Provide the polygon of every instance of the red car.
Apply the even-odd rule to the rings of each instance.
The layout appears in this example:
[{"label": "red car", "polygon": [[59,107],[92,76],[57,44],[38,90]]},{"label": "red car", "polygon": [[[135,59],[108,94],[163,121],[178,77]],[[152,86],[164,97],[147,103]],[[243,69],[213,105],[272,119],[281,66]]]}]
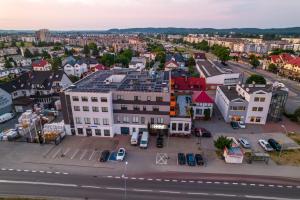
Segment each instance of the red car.
[{"label": "red car", "polygon": [[194,131],[194,135],[197,137],[208,137],[208,138],[212,136],[211,132],[204,128],[195,128]]}]

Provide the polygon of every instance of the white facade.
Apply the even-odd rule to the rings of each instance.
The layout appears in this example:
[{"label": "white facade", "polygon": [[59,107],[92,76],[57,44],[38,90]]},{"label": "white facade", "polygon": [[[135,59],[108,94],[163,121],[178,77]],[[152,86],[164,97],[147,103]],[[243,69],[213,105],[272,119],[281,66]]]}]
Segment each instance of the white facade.
[{"label": "white facade", "polygon": [[81,77],[82,74],[88,71],[88,67],[86,63],[81,63],[83,64],[76,63],[74,66],[74,76]]},{"label": "white facade", "polygon": [[208,77],[206,79],[206,84],[217,85],[233,85],[237,83],[238,83],[240,75],[239,73],[230,73],[226,74],[222,74],[214,76]]},{"label": "white facade", "polygon": [[[114,124],[113,120],[112,92],[106,93],[98,93],[76,92],[72,92],[70,96],[71,97],[71,101],[73,117],[76,135],[83,136],[92,136],[113,137],[114,133],[113,124]],[[75,99],[78,98],[78,101]],[[84,97],[86,100],[85,102]]]},{"label": "white facade", "polygon": [[194,112],[193,117],[194,119],[198,118],[202,118],[205,117],[204,110],[209,109],[210,111],[210,116],[208,117],[212,117],[213,109],[213,104],[211,103],[194,103],[193,108],[193,114]]},{"label": "white facade", "polygon": [[64,71],[68,76],[73,75],[71,76],[75,76],[75,70],[74,66],[70,64],[66,64],[64,67]]},{"label": "white facade", "polygon": [[187,135],[191,134],[191,124],[192,126],[191,118],[180,118],[174,117],[170,119],[170,130],[169,128],[170,135],[174,135],[178,134],[183,135],[181,134]]}]

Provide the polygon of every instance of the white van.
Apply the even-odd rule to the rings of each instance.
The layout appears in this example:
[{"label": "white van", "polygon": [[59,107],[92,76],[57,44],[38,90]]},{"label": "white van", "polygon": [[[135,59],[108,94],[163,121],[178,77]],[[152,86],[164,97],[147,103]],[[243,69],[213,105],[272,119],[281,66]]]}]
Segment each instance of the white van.
[{"label": "white van", "polygon": [[145,131],[144,131],[141,138],[140,144],[140,148],[147,148],[148,146],[149,137],[149,133]]},{"label": "white van", "polygon": [[131,145],[138,145],[139,133],[137,132],[133,132],[132,136],[131,137]]}]

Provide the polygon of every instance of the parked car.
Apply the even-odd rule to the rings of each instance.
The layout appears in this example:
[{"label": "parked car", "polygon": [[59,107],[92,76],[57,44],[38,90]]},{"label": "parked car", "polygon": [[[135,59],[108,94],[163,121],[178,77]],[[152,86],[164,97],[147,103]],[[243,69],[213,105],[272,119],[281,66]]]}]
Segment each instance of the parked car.
[{"label": "parked car", "polygon": [[188,164],[190,166],[195,166],[196,164],[195,157],[193,153],[190,153],[186,154],[187,165]]},{"label": "parked car", "polygon": [[270,144],[265,140],[264,139],[260,139],[259,142],[259,143],[264,150],[267,151],[273,151],[274,150]]},{"label": "parked car", "polygon": [[148,147],[149,137],[149,133],[146,131],[145,130],[142,134],[141,140],[140,143],[140,148],[147,148]]},{"label": "parked car", "polygon": [[100,158],[100,162],[106,162],[108,160],[110,153],[111,152],[107,150],[103,150],[105,151],[102,151]]},{"label": "parked car", "polygon": [[233,129],[238,129],[239,127],[238,122],[233,121],[230,123]]},{"label": "parked car", "polygon": [[277,141],[271,138],[271,139],[268,140],[268,142],[273,149],[277,151],[280,151],[282,147],[281,146]]},{"label": "parked car", "polygon": [[131,137],[131,145],[138,145],[139,139],[139,133],[137,132],[133,132],[133,133]]},{"label": "parked car", "polygon": [[238,140],[239,142],[244,148],[249,149],[251,148],[251,146],[247,139],[243,138],[239,138]]},{"label": "parked car", "polygon": [[194,135],[197,137],[211,137],[212,136],[211,132],[204,128],[194,128]]},{"label": "parked car", "polygon": [[0,115],[0,123],[4,123],[4,122],[8,121],[14,117],[14,113],[7,113]]},{"label": "parked car", "polygon": [[239,128],[245,129],[246,128],[246,124],[242,121],[239,121],[238,124]]},{"label": "parked car", "polygon": [[157,138],[156,143],[156,147],[159,148],[163,148],[163,142],[164,140],[162,135],[159,135]]},{"label": "parked car", "polygon": [[195,158],[197,165],[204,165],[204,160],[201,154],[195,154]]},{"label": "parked car", "polygon": [[123,161],[125,157],[126,153],[126,152],[125,148],[119,148],[119,149],[117,153],[116,160],[119,161]]},{"label": "parked car", "polygon": [[178,164],[181,165],[185,165],[186,163],[186,158],[184,153],[178,153]]}]

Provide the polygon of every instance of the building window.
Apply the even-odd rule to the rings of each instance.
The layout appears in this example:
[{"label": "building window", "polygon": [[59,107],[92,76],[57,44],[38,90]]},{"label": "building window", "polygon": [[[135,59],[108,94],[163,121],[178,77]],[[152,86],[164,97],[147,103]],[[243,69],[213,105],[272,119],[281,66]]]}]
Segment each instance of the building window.
[{"label": "building window", "polygon": [[91,124],[91,122],[90,118],[86,117],[84,119],[85,124]]},{"label": "building window", "polygon": [[155,123],[154,118],[151,118],[150,120],[151,124],[154,124]]},{"label": "building window", "polygon": [[139,117],[138,116],[134,116],[133,119],[133,121],[131,122],[135,123],[139,123]]},{"label": "building window", "polygon": [[182,123],[178,123],[178,131],[182,131],[183,129],[183,124]]},{"label": "building window", "polygon": [[91,97],[91,101],[94,102],[98,102],[98,98],[96,97]]},{"label": "building window", "polygon": [[83,128],[77,128],[77,131],[79,135],[83,135]]},{"label": "building window", "polygon": [[101,97],[101,102],[107,102],[107,100],[108,102],[107,97]]},{"label": "building window", "polygon": [[110,130],[106,129],[104,131],[104,136],[110,136]]},{"label": "building window", "polygon": [[94,124],[96,125],[100,125],[100,120],[101,119],[97,118],[92,119],[94,120]]},{"label": "building window", "polygon": [[80,106],[74,106],[74,111],[80,111]]},{"label": "building window", "polygon": [[159,111],[159,107],[157,106],[153,106],[153,111]]},{"label": "building window", "polygon": [[121,120],[120,116],[117,116],[117,122],[120,123],[121,121]]},{"label": "building window", "polygon": [[121,95],[117,95],[117,100],[122,100],[123,98],[123,96]]},{"label": "building window", "polygon": [[256,117],[256,118],[255,122],[260,123],[261,121],[261,117]]},{"label": "building window", "polygon": [[83,111],[89,111],[89,107],[87,106],[83,106]]},{"label": "building window", "polygon": [[156,102],[162,102],[163,101],[163,97],[156,97]]},{"label": "building window", "polygon": [[140,101],[139,96],[134,96],[134,101],[139,101],[139,99]]},{"label": "building window", "polygon": [[99,107],[94,107],[93,105],[92,110],[94,112],[99,112]]},{"label": "building window", "polygon": [[171,128],[174,132],[175,131],[177,130],[177,124],[176,123],[172,123]]},{"label": "building window", "polygon": [[262,112],[263,111],[263,107],[258,107],[258,111]]},{"label": "building window", "polygon": [[143,111],[147,111],[147,110],[146,106],[143,106]]},{"label": "building window", "polygon": [[109,125],[109,119],[105,118],[103,120],[103,125]]},{"label": "building window", "polygon": [[151,101],[151,96],[147,96],[147,101]]},{"label": "building window", "polygon": [[145,117],[141,117],[141,124],[145,124]]},{"label": "building window", "polygon": [[255,97],[254,100],[256,102],[260,101],[259,100],[259,97]]},{"label": "building window", "polygon": [[124,116],[123,119],[123,123],[129,123],[129,117],[128,116]]},{"label": "building window", "polygon": [[102,107],[102,112],[108,112],[108,107]]},{"label": "building window", "polygon": [[127,110],[127,106],[123,105],[121,105],[121,110]]},{"label": "building window", "polygon": [[202,109],[196,109],[196,115],[202,115]]},{"label": "building window", "polygon": [[81,119],[80,117],[75,117],[75,120],[76,124],[82,124]]},{"label": "building window", "polygon": [[259,109],[257,107],[253,107],[252,110],[253,111],[257,111]]},{"label": "building window", "polygon": [[75,101],[79,101],[79,97],[77,96],[72,96],[72,100]]},{"label": "building window", "polygon": [[88,97],[86,96],[82,96],[81,99],[83,102],[88,102]]},{"label": "building window", "polygon": [[251,117],[250,121],[253,122],[255,121],[255,117]]},{"label": "building window", "polygon": [[164,119],[160,117],[158,118],[157,119],[157,123],[159,124],[163,124],[164,123]]},{"label": "building window", "polygon": [[184,127],[184,131],[189,131],[189,123],[185,123]]},{"label": "building window", "polygon": [[95,129],[95,135],[100,136],[101,136],[101,129]]},{"label": "building window", "polygon": [[263,97],[261,97],[260,100],[260,102],[265,102],[265,98]]},{"label": "building window", "polygon": [[140,109],[140,107],[136,105],[134,105],[133,110],[139,111]]}]

